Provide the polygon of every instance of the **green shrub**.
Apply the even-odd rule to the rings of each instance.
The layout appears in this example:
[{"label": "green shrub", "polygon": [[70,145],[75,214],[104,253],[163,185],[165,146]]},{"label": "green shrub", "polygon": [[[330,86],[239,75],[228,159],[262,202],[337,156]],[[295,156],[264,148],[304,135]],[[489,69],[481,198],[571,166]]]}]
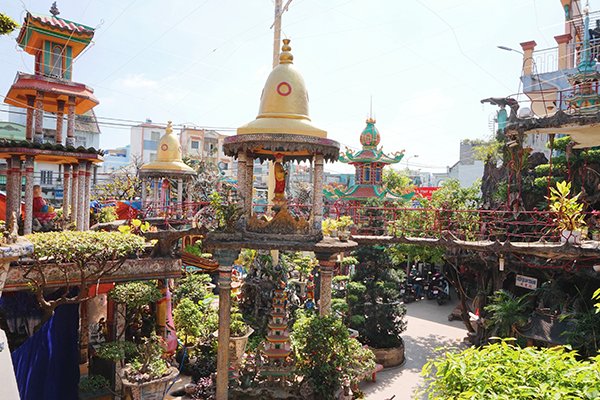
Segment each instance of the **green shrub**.
[{"label": "green shrub", "polygon": [[425,365],[422,372],[427,385],[424,391],[429,400],[460,399],[532,399],[598,399],[600,395],[600,357],[585,361],[578,361],[576,352],[566,350],[562,347],[546,348],[539,349],[532,347],[522,348],[510,345],[506,341],[485,346],[481,349],[470,348],[460,352],[447,352],[441,357],[437,357]]},{"label": "green shrub", "polygon": [[99,392],[109,387],[109,382],[104,376],[98,375],[88,375],[80,379],[79,386],[79,392],[92,393]]}]

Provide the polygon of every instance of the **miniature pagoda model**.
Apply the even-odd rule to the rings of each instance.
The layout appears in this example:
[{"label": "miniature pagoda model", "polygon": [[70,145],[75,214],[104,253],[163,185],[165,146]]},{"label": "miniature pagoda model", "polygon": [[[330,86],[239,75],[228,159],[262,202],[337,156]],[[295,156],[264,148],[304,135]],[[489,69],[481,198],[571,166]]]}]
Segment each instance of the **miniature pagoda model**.
[{"label": "miniature pagoda model", "polygon": [[362,201],[373,198],[390,200],[399,199],[409,199],[413,194],[409,194],[403,195],[392,192],[382,186],[383,168],[387,165],[398,163],[402,160],[404,151],[388,155],[383,152],[381,148],[377,148],[380,142],[380,136],[379,132],[375,126],[375,119],[369,118],[366,122],[367,125],[360,135],[360,142],[363,148],[357,152],[348,149],[338,157],[340,162],[347,163],[354,166],[356,170],[355,184],[343,191],[337,188],[334,193],[325,191],[326,198],[343,200]]},{"label": "miniature pagoda model", "polygon": [[[140,176],[142,180],[142,195],[141,193],[142,207],[145,210],[149,210],[149,217],[160,217],[177,215],[182,216],[184,212],[184,202],[183,198],[184,190],[184,184],[188,180],[196,175],[196,171],[187,165],[182,160],[182,152],[179,140],[173,132],[171,120],[169,121],[165,133],[161,139],[158,148],[156,160],[143,165],[140,169]],[[171,199],[171,182],[176,180],[176,200]],[[147,201],[147,182],[152,189],[152,200]]]},{"label": "miniature pagoda model", "polygon": [[597,113],[600,108],[600,95],[598,89],[600,82],[600,73],[596,69],[596,62],[592,56],[591,52],[589,22],[589,11],[587,7],[584,9],[585,17],[583,50],[580,57],[580,61],[577,67],[577,72],[569,77],[568,79],[573,88],[573,93],[567,100],[567,108],[570,113],[581,115],[592,115]]},{"label": "miniature pagoda model", "polygon": [[[327,133],[313,125],[308,115],[308,95],[303,78],[293,65],[293,59],[288,39],[284,39],[279,65],[275,67],[268,77],[262,95],[259,112],[255,120],[239,128],[236,136],[227,137],[224,142],[224,153],[238,158],[238,192],[243,200],[244,215],[241,222],[241,234],[247,238],[264,237],[270,235],[281,240],[283,234],[288,240],[317,241],[322,238],[321,227],[323,208],[322,190],[323,182],[323,160],[332,161],[337,159],[339,152],[339,143],[326,138]],[[292,216],[288,210],[285,195],[286,176],[285,163],[307,161],[313,164],[314,182],[311,213],[307,219],[301,216]],[[275,180],[274,200],[272,205],[273,215],[272,219],[258,218],[253,214],[253,167],[255,159],[274,162]]]},{"label": "miniature pagoda model", "polygon": [[[93,28],[58,17],[59,12],[54,3],[50,10],[51,16],[27,13],[17,38],[18,45],[27,53],[35,57],[34,74],[19,72],[4,101],[13,106],[26,109],[26,141],[0,141],[0,158],[7,159],[7,196],[6,221],[11,220],[12,216],[23,217],[23,234],[31,233],[35,217],[40,223],[51,221],[54,214],[46,207],[40,193],[34,194],[33,174],[36,162],[62,164],[64,173],[63,212],[64,218],[70,220],[78,230],[89,229],[89,207],[92,164],[102,162],[102,157],[96,149],[80,147],[75,148],[75,115],[84,114],[98,104],[92,89],[83,84],[72,81],[72,60],[82,53],[92,40],[94,33]],[[54,137],[44,137],[43,123],[44,113],[56,114],[56,128]],[[24,216],[21,216],[21,178],[25,176],[24,205]],[[66,139],[63,144],[63,119],[67,112]]]},{"label": "miniature pagoda model", "polygon": [[274,290],[272,302],[272,308],[265,345],[264,355],[266,358],[265,364],[261,367],[261,373],[271,382],[275,382],[278,378],[282,385],[285,385],[287,378],[291,373],[293,369],[293,363],[290,358],[291,348],[289,333],[287,309],[287,297],[284,291],[286,285],[284,281],[279,281],[279,285]]}]

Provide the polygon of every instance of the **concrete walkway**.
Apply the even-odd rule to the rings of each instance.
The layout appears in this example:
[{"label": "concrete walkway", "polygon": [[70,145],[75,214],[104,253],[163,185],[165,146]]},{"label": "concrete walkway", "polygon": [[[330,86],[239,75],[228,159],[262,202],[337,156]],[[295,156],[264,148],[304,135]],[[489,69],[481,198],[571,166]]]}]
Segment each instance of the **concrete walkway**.
[{"label": "concrete walkway", "polygon": [[367,382],[360,386],[365,393],[367,400],[385,400],[395,395],[395,400],[415,399],[415,391],[423,382],[420,372],[425,362],[436,357],[436,349],[447,347],[467,346],[462,342],[467,332],[462,321],[448,321],[447,317],[456,305],[456,297],[453,302],[440,307],[435,300],[423,300],[407,305],[407,329],[402,336],[404,340],[406,349],[406,361],[403,366],[384,370],[377,374],[377,383]]}]

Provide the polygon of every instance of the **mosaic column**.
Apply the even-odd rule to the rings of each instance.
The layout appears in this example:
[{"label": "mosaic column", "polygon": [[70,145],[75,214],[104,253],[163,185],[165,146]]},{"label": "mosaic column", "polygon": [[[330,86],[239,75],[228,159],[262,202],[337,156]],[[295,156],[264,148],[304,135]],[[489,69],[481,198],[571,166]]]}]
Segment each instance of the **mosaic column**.
[{"label": "mosaic column", "polygon": [[67,129],[67,133],[66,146],[75,146],[75,140],[74,136],[75,128],[75,96],[69,96],[68,101],[68,110]]},{"label": "mosaic column", "polygon": [[253,174],[254,170],[254,160],[251,158],[246,161],[245,186],[245,193],[247,193],[248,200],[245,204],[246,208],[246,212],[249,219],[253,213],[253,184],[254,178]]},{"label": "mosaic column", "polygon": [[63,100],[58,100],[57,103],[56,127],[56,133],[55,140],[56,144],[62,144],[63,128],[63,121],[64,115],[65,101]]},{"label": "mosaic column", "polygon": [[242,209],[244,212],[244,217],[247,221],[250,216],[247,212],[248,209],[246,205],[248,202],[248,195],[244,192],[246,188],[246,171],[247,155],[243,152],[238,153],[237,166],[237,179],[239,191],[238,196],[242,204],[241,205]]},{"label": "mosaic column", "polygon": [[231,317],[231,281],[232,267],[230,263],[229,265],[222,265],[218,267],[219,275],[218,281],[219,293],[219,311],[218,334],[217,374],[216,391],[216,400],[228,400],[228,384],[229,378],[228,374],[229,360],[230,324]]},{"label": "mosaic column", "polygon": [[26,123],[26,140],[30,142],[33,141],[34,133],[34,116],[35,100],[35,96],[31,95],[27,95],[27,100]]},{"label": "mosaic column", "polygon": [[35,102],[35,131],[33,141],[39,144],[43,143],[43,105],[44,93],[38,91],[36,95]]},{"label": "mosaic column", "polygon": [[177,182],[177,215],[181,217],[183,213],[183,178],[179,178]]},{"label": "mosaic column", "polygon": [[71,201],[71,182],[72,184],[71,175],[71,165],[65,163],[63,166],[63,206],[62,204],[63,210],[63,217],[65,221],[69,218],[70,209]]},{"label": "mosaic column", "polygon": [[89,230],[90,218],[90,210],[89,203],[90,205],[91,185],[92,167],[93,167],[91,162],[87,162],[85,173],[84,199],[83,216],[84,219],[83,224],[83,230]]},{"label": "mosaic column", "polygon": [[23,231],[24,235],[32,233],[33,213],[33,203],[34,169],[34,158],[31,156],[27,156],[25,162],[25,175],[26,179],[25,186],[25,215]]},{"label": "mosaic column", "polygon": [[334,270],[336,265],[336,261],[330,261],[331,254],[315,254],[319,262],[320,287],[319,310],[319,314],[322,316],[330,315],[331,311],[332,285],[332,279]]},{"label": "mosaic column", "polygon": [[78,198],[78,187],[79,165],[77,164],[73,164],[72,169],[72,176],[71,183],[72,181],[71,187],[72,187],[70,199],[71,201],[71,207],[70,222],[76,225],[77,221],[78,207],[79,203]]},{"label": "mosaic column", "polygon": [[160,193],[160,187],[161,185],[160,180],[157,176],[151,179],[153,179],[153,191],[152,212],[152,216],[157,216],[158,214],[159,197]]},{"label": "mosaic column", "polygon": [[84,217],[86,208],[85,199],[85,178],[87,166],[85,160],[84,162],[80,162],[78,172],[78,199],[78,205],[76,225],[76,230],[80,231],[84,229]]},{"label": "mosaic column", "polygon": [[13,179],[14,179],[12,167],[12,157],[5,160],[7,164],[6,171],[6,211],[5,220],[8,227],[8,220],[9,222],[11,217],[12,211],[12,204],[13,200],[11,191],[13,187]]},{"label": "mosaic column", "polygon": [[322,154],[316,154],[314,157],[314,176],[313,199],[313,229],[320,232],[322,228],[323,212],[323,177],[324,159]]},{"label": "mosaic column", "polygon": [[13,180],[12,194],[10,195],[13,197],[12,210],[16,216],[18,222],[21,211],[21,207],[22,181],[21,160],[19,156],[11,156],[12,160]]},{"label": "mosaic column", "polygon": [[147,186],[146,188],[147,183],[147,179],[145,178],[141,178],[141,198],[142,210],[145,210],[148,204],[147,203]]}]

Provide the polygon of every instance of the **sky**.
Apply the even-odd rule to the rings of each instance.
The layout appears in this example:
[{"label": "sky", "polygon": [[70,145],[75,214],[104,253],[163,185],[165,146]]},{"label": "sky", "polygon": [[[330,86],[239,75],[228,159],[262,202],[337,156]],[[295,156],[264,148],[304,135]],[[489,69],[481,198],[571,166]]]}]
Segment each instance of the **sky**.
[{"label": "sky", "polygon": [[[496,49],[501,45],[521,50],[519,43],[535,39],[539,49],[557,46],[552,36],[564,33],[564,15],[559,0],[292,0],[283,16],[282,37],[290,37],[295,66],[305,78],[310,100],[310,116],[315,125],[328,131],[328,137],[340,142],[342,147],[359,148],[359,137],[369,113],[371,97],[384,151],[406,151],[401,167],[439,172],[458,161],[460,139],[491,138],[490,120],[496,109],[492,106],[479,103],[484,97],[513,95],[518,92],[522,58],[521,54]],[[268,0],[59,0],[60,17],[96,27],[94,44],[74,61],[73,80],[92,87],[100,103],[94,110],[99,117],[142,122],[148,118],[156,122],[225,128],[222,133],[233,134],[234,129],[256,118],[262,88],[271,69],[273,45],[273,2]],[[32,72],[34,58],[16,47],[15,33],[0,38],[0,95],[6,95],[17,71]],[[48,14],[51,0],[2,0],[0,10],[22,24],[26,11]],[[129,143],[130,128],[101,125],[101,149],[115,148]],[[331,172],[348,172],[348,166],[337,163],[326,167]],[[598,0],[590,2],[591,11],[599,10]],[[0,120],[7,120],[7,114],[0,111]]]}]

